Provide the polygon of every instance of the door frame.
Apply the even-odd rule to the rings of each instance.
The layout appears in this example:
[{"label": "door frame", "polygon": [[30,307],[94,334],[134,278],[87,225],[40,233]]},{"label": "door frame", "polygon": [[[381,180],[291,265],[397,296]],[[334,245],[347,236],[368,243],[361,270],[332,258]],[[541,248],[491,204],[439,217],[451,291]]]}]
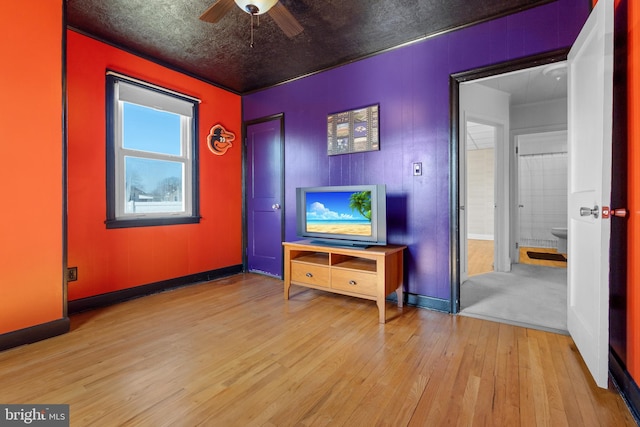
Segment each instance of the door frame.
[{"label": "door frame", "polygon": [[459,237],[460,229],[460,217],[459,213],[460,205],[459,189],[460,181],[460,170],[459,159],[460,144],[463,140],[459,134],[460,124],[460,87],[461,83],[552,63],[566,60],[569,51],[568,47],[510,61],[452,74],[449,76],[450,100],[450,130],[449,175],[450,243],[449,251],[450,258],[451,295],[450,300],[450,313],[457,314],[460,310],[460,241]]},{"label": "door frame", "polygon": [[[247,157],[247,128],[250,126],[270,121],[279,120],[280,128],[280,177],[280,191],[282,196],[281,207],[281,233],[280,240],[284,241],[285,232],[284,228],[285,224],[286,204],[285,189],[285,149],[284,145],[285,141],[284,130],[284,112],[262,117],[242,122],[242,177],[241,181],[242,189],[242,198],[243,202],[242,207],[242,243],[243,271],[248,273],[248,235],[247,194],[246,190],[247,180],[247,168],[249,164]],[[284,264],[280,270],[283,271]]]}]

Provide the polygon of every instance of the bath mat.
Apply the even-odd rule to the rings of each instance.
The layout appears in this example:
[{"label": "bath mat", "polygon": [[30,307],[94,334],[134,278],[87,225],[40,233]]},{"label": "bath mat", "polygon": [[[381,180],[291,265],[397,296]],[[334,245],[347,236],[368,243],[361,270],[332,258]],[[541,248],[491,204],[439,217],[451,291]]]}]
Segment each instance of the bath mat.
[{"label": "bath mat", "polygon": [[527,254],[530,259],[546,260],[550,261],[554,261],[567,262],[566,258],[563,254],[553,253],[545,253],[541,252],[527,251]]}]

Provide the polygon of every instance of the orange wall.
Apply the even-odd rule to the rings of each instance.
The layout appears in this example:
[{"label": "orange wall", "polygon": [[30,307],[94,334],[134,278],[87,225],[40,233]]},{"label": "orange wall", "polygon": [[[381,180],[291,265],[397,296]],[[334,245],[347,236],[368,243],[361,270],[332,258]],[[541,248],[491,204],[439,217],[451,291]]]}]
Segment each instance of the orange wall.
[{"label": "orange wall", "polygon": [[640,4],[635,0],[628,0],[628,53],[628,85],[629,89],[628,106],[628,148],[629,152],[628,161],[628,208],[630,212],[628,226],[628,267],[627,278],[628,300],[627,344],[628,352],[627,356],[628,370],[638,385],[640,382],[640,239],[640,184],[640,32]]},{"label": "orange wall", "polygon": [[[153,63],[72,31],[68,31],[68,220],[68,266],[78,266],[78,280],[68,284],[69,301],[81,298],[230,266],[242,264],[242,228],[241,147],[241,97]],[[197,224],[111,229],[106,229],[105,110],[105,72],[106,68],[201,99],[199,130],[200,206],[201,222]],[[210,127],[219,123],[237,136],[236,143],[222,156],[213,155],[206,146],[206,138]]]},{"label": "orange wall", "polygon": [[63,204],[62,71],[62,42],[63,36],[62,1],[40,0],[28,7],[21,2],[3,2],[0,8],[0,57],[5,58],[0,69],[0,90],[3,100],[0,104],[0,145],[2,149],[2,166],[0,170],[1,193],[3,202],[0,217],[0,334],[63,318]]}]

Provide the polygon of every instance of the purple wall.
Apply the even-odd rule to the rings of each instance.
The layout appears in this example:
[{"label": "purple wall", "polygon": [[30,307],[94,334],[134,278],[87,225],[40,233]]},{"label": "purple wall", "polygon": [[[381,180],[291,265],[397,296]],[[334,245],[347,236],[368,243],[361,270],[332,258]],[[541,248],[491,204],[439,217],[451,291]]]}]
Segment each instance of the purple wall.
[{"label": "purple wall", "polygon": [[[388,196],[389,242],[409,245],[405,291],[418,295],[449,300],[451,289],[449,258],[449,181],[449,74],[459,72],[569,46],[573,43],[589,11],[589,0],[559,0],[552,3],[499,19],[446,34],[299,80],[243,97],[243,120],[249,120],[284,112],[285,130],[285,204],[286,240],[295,240],[295,187],[302,186],[386,183]],[[330,113],[375,104],[380,103],[380,151],[327,157],[326,117]],[[413,162],[423,162],[423,175],[415,178],[410,167]]]}]

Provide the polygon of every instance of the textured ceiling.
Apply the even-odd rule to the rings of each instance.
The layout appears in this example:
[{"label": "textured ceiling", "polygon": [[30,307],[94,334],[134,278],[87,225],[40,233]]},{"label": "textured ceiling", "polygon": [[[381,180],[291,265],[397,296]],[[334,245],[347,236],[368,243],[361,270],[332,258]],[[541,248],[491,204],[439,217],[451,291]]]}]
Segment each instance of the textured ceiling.
[{"label": "textured ceiling", "polygon": [[198,18],[215,0],[67,0],[67,23],[70,28],[241,94],[272,86],[296,78],[366,57],[376,53],[444,31],[517,11],[554,0],[280,0],[304,28],[302,33],[292,38],[287,38],[268,15],[264,15],[254,33],[254,48],[250,46],[250,16],[235,5],[228,14],[215,24],[203,22]]}]

